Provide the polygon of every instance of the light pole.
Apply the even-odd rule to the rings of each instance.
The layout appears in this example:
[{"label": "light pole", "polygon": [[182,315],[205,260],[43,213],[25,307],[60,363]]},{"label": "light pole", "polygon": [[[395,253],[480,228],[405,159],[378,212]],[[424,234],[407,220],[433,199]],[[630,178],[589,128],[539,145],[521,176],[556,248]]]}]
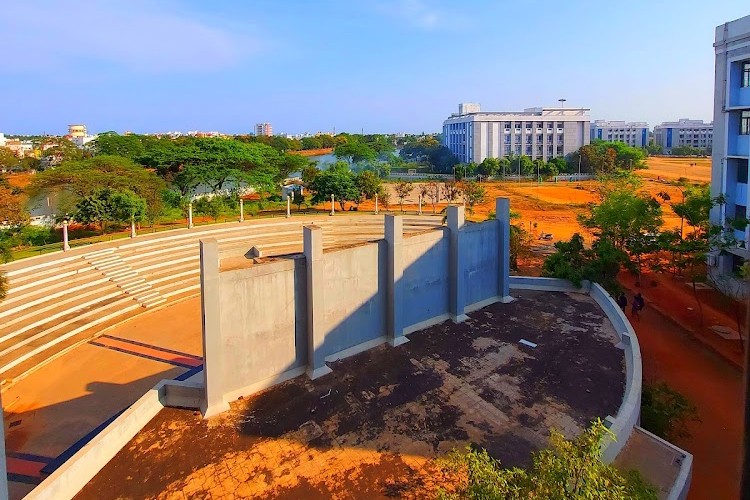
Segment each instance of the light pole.
[{"label": "light pole", "polygon": [[566,101],[566,99],[562,98],[557,100],[561,103],[561,108],[564,108],[564,104]]},{"label": "light pole", "polygon": [[70,250],[69,240],[68,235],[68,229],[69,219],[68,214],[66,214],[63,220],[63,251],[65,252]]}]

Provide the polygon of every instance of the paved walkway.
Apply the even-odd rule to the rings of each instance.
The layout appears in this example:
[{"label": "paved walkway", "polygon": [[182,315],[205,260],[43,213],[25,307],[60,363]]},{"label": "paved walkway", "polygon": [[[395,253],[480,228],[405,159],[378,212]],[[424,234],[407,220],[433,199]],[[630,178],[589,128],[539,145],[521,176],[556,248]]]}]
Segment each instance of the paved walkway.
[{"label": "paved walkway", "polygon": [[175,377],[200,364],[201,342],[200,298],[193,298],[143,316],[109,330],[106,335],[79,347],[46,365],[2,394],[6,428],[6,444],[11,475],[11,498],[20,498],[39,481],[40,469],[108,419],[131,404],[162,379]]},{"label": "paved walkway", "polygon": [[[631,321],[640,341],[643,358],[644,382],[662,380],[689,398],[698,408],[698,415],[702,421],[689,424],[690,438],[678,439],[674,443],[694,455],[693,477],[689,498],[694,499],[717,498],[738,498],[741,461],[740,448],[742,436],[742,374],[733,365],[692,337],[690,333],[657,311],[647,306],[640,321]],[[648,289],[643,294],[649,300]]]}]

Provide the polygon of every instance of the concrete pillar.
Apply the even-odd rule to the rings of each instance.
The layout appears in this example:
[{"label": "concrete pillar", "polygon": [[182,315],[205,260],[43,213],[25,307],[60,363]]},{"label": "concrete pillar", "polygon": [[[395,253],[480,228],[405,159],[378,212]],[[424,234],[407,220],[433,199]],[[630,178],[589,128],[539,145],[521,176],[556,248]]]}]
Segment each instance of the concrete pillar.
[{"label": "concrete pillar", "polygon": [[240,211],[240,223],[244,222],[244,199],[242,198],[241,197],[239,201]]},{"label": "concrete pillar", "polygon": [[136,226],[135,222],[134,217],[131,217],[131,223],[130,234],[130,238],[135,238],[137,234],[136,233]]},{"label": "concrete pillar", "polygon": [[499,224],[498,275],[498,295],[502,302],[508,303],[513,300],[509,292],[509,273],[510,251],[510,211],[508,198],[496,198],[496,218]]},{"label": "concrete pillar", "polygon": [[385,215],[385,229],[384,234],[388,249],[387,263],[387,295],[386,304],[387,314],[386,321],[388,341],[393,347],[409,341],[403,334],[404,326],[403,294],[404,287],[403,280],[403,217],[394,215]]},{"label": "concrete pillar", "polygon": [[303,227],[303,251],[306,263],[307,287],[307,304],[308,376],[312,379],[328,374],[332,371],[325,363],[325,353],[324,349],[325,335],[324,315],[325,283],[323,255],[323,235],[322,228],[312,225]]},{"label": "concrete pillar", "polygon": [[192,203],[193,202],[189,203],[188,212],[188,228],[191,229],[194,227],[193,222],[193,208]]},{"label": "concrete pillar", "polygon": [[334,196],[335,195],[331,194],[331,210],[330,214],[332,217],[335,213],[335,201]]},{"label": "concrete pillar", "polygon": [[290,218],[291,216],[291,198],[292,197],[288,196],[287,197],[286,217],[286,218]]},{"label": "concrete pillar", "polygon": [[450,283],[450,289],[449,312],[452,320],[456,323],[462,322],[468,318],[464,312],[465,304],[466,306],[465,294],[466,284],[462,266],[461,245],[461,232],[465,223],[465,209],[461,206],[449,206],[447,209],[447,224],[450,231],[449,285]]},{"label": "concrete pillar", "polygon": [[204,397],[201,406],[201,411],[205,419],[229,409],[229,404],[224,398],[222,366],[224,343],[221,332],[221,306],[218,243],[215,239],[200,240],[201,315],[202,319]]},{"label": "concrete pillar", "polygon": [[373,212],[377,215],[379,213],[378,200],[378,196],[379,195],[375,194],[375,212]]},{"label": "concrete pillar", "polygon": [[70,249],[68,233],[68,220],[67,218],[63,220],[63,251],[69,251]]},{"label": "concrete pillar", "polygon": [[418,202],[419,210],[418,215],[422,216],[422,196],[420,193],[418,197]]}]

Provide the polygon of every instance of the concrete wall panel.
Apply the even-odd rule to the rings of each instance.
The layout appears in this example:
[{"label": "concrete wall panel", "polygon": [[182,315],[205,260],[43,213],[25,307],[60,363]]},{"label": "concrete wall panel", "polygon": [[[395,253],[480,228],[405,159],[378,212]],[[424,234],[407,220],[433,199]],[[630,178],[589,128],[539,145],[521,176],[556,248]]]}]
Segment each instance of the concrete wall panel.
[{"label": "concrete wall panel", "polygon": [[251,268],[221,273],[220,299],[222,304],[233,304],[222,309],[221,325],[224,358],[222,365],[225,392],[230,392],[306,364],[306,343],[298,341],[304,338],[304,304],[298,303],[304,299],[304,259],[294,259],[259,265]]},{"label": "concrete wall panel", "polygon": [[466,286],[465,299],[467,306],[493,297],[498,296],[498,277],[500,260],[498,254],[499,242],[498,221],[488,221],[481,224],[475,224],[466,226],[461,236],[461,251],[462,259],[460,272],[463,274]]},{"label": "concrete wall panel", "polygon": [[362,343],[386,336],[386,310],[387,246],[384,240],[374,243],[338,251],[326,252],[323,257],[323,271],[326,282],[324,302],[324,319],[323,323],[325,332],[324,355],[329,356]]},{"label": "concrete wall panel", "polygon": [[403,278],[404,302],[404,324],[408,327],[447,314],[449,310],[449,300],[450,288],[449,277],[447,272],[449,260],[449,241],[444,231],[437,231],[416,236],[404,240],[403,260],[404,266]]}]

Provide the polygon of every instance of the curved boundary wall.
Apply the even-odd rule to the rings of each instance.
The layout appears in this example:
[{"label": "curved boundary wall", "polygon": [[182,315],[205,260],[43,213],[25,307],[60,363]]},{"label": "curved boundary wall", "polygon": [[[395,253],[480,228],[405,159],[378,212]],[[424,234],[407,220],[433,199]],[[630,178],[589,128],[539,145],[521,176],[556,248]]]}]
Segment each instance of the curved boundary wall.
[{"label": "curved boundary wall", "polygon": [[587,293],[592,297],[605,313],[616,331],[620,341],[618,346],[624,350],[626,374],[626,386],[622,402],[616,416],[607,416],[604,423],[615,436],[615,441],[609,440],[602,449],[602,459],[608,463],[612,462],[624,447],[635,427],[683,456],[680,472],[668,496],[669,500],[685,498],[689,489],[692,471],[692,455],[668,442],[640,429],[638,425],[640,418],[642,383],[642,361],[639,343],[631,324],[613,298],[598,283],[582,282],[580,289],[567,280],[552,278],[510,276],[510,289]]}]

